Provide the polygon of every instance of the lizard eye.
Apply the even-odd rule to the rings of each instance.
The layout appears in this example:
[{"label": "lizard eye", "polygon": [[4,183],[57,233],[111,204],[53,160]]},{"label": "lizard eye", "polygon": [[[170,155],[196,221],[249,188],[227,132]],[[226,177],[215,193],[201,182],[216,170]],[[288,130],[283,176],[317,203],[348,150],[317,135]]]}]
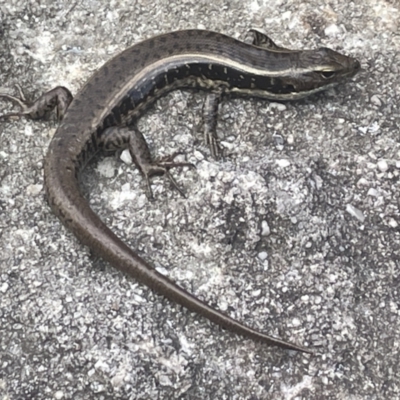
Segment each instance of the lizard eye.
[{"label": "lizard eye", "polygon": [[333,71],[322,71],[320,72],[322,77],[326,79],[328,79],[332,78],[335,74],[335,72]]}]

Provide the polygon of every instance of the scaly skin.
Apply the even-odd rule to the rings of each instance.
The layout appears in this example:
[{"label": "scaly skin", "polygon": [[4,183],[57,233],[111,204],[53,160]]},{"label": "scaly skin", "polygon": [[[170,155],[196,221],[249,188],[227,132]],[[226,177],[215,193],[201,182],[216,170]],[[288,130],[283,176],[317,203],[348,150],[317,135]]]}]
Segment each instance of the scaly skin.
[{"label": "scaly skin", "polygon": [[128,274],[157,292],[229,330],[249,338],[282,348],[312,353],[309,349],[262,333],[250,328],[210,307],[162,275],[119,239],[99,218],[92,210],[79,189],[79,174],[89,160],[99,151],[117,151],[127,148],[146,179],[149,195],[151,197],[150,176],[164,173],[181,193],[168,169],[191,163],[153,162],[146,141],[133,124],[154,101],[169,91],[180,88],[195,88],[211,91],[206,108],[206,139],[210,145],[212,155],[217,157],[220,151],[215,134],[216,112],[220,98],[227,94],[259,97],[278,100],[294,100],[331,87],[344,78],[353,76],[360,68],[358,61],[328,49],[294,51],[279,47],[265,35],[254,32],[253,46],[214,32],[193,30],[175,32],[150,39],[133,46],[112,59],[96,72],[73,100],[67,89],[58,87],[40,97],[34,104],[28,104],[23,97],[3,96],[23,107],[21,112],[4,115],[25,115],[36,119],[55,106],[61,122],[50,144],[44,165],[45,188],[50,206],[66,227],[72,231],[80,241],[89,247],[116,268]]}]

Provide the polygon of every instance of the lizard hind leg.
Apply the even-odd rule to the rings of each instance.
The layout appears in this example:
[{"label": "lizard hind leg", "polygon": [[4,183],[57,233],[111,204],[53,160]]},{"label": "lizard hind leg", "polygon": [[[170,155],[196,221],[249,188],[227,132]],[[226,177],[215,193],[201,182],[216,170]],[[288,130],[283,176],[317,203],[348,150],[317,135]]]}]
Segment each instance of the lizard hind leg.
[{"label": "lizard hind leg", "polygon": [[16,85],[19,92],[19,97],[14,96],[4,93],[0,93],[0,98],[4,98],[14,103],[22,110],[18,112],[12,112],[0,115],[0,119],[16,116],[25,116],[34,119],[39,119],[44,117],[47,113],[55,108],[57,112],[57,117],[59,121],[63,118],[73,98],[72,94],[67,88],[59,86],[43,94],[35,101],[31,103],[26,99],[20,86]]},{"label": "lizard hind leg", "polygon": [[129,151],[134,161],[141,171],[146,181],[147,189],[147,193],[150,200],[154,199],[150,180],[151,176],[162,175],[166,176],[174,188],[176,190],[184,197],[186,197],[184,191],[179,186],[172,174],[169,171],[169,169],[179,167],[186,167],[184,166],[195,168],[195,167],[192,163],[184,162],[174,162],[173,158],[179,153],[175,153],[169,156],[159,160],[152,160],[148,145],[140,131],[136,130],[135,135],[131,135],[129,143]]}]

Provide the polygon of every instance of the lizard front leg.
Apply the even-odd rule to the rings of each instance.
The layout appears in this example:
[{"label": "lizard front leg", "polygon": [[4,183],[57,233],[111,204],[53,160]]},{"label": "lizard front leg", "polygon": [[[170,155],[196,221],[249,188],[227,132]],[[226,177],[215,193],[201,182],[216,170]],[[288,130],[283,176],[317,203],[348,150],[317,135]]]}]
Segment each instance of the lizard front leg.
[{"label": "lizard front leg", "polygon": [[219,105],[223,94],[223,89],[222,88],[208,94],[204,103],[203,108],[203,117],[204,139],[205,143],[209,146],[211,154],[214,159],[218,159],[222,153],[222,149],[220,148],[219,141],[216,131]]}]

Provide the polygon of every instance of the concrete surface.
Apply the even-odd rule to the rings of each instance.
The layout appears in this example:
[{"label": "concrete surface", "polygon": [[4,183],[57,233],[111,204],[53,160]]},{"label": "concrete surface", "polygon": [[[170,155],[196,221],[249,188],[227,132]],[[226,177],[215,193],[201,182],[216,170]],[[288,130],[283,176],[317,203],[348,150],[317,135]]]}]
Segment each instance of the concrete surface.
[{"label": "concrete surface", "polygon": [[[189,196],[183,200],[162,177],[154,180],[155,202],[147,202],[142,178],[135,167],[112,158],[98,158],[83,176],[84,190],[97,213],[128,243],[162,272],[215,307],[255,328],[315,349],[315,357],[264,346],[220,330],[217,326],[151,292],[89,253],[58,221],[46,204],[43,191],[43,157],[56,127],[55,121],[14,120],[0,123],[0,399],[400,399],[399,364],[399,283],[400,65],[399,2],[382,0],[321,2],[292,0],[246,1],[38,1],[14,0],[0,3],[0,88],[13,92],[16,82],[35,97],[56,85],[65,85],[76,93],[93,71],[129,45],[159,33],[188,28],[206,28],[242,38],[251,26],[265,30],[278,44],[297,49],[327,46],[359,58],[364,69],[353,81],[328,92],[300,102],[280,104],[254,100],[229,100],[221,106],[218,131],[229,154],[224,160],[214,161],[201,141],[201,110],[204,94],[177,91],[160,100],[139,124],[157,156],[183,150],[198,169],[174,174]],[[0,110],[11,110],[10,103],[0,102]]]}]

